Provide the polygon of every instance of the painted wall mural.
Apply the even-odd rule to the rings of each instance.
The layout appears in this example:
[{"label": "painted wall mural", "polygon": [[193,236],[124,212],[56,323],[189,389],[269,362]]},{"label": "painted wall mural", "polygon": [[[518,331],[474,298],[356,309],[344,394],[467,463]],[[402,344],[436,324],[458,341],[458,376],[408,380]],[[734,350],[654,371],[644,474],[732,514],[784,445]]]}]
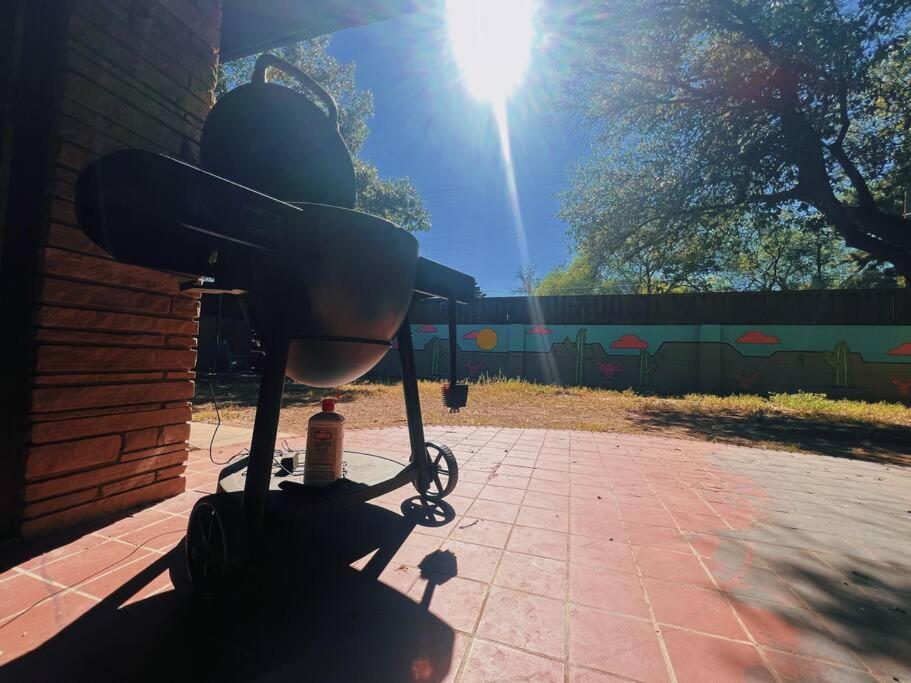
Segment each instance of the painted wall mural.
[{"label": "painted wall mural", "polygon": [[[554,325],[484,324],[459,326],[456,331],[461,373],[468,378],[499,375],[555,384],[646,389],[670,393],[690,391],[734,392],[811,391],[833,395],[911,401],[911,326],[739,325]],[[448,326],[426,324],[412,326],[418,371],[423,378],[443,378],[449,373]],[[400,373],[397,354],[389,353],[372,373],[379,376],[395,376]]]}]

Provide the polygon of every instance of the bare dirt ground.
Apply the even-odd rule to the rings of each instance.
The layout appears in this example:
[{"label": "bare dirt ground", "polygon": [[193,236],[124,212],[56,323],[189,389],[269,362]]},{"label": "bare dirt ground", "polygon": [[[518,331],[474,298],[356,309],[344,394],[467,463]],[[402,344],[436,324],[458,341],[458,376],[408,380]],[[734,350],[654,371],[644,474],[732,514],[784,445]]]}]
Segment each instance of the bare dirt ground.
[{"label": "bare dirt ground", "polygon": [[[454,414],[442,406],[440,383],[427,381],[419,383],[424,424],[519,427],[649,434],[741,444],[781,450],[808,452],[911,466],[911,408],[901,404],[828,399],[818,394],[794,394],[719,396],[697,394],[675,397],[665,397],[596,389],[542,385],[512,380],[497,380],[471,385],[468,407]],[[336,396],[348,429],[405,425],[405,410],[399,383],[359,382],[331,390],[315,389],[287,382],[279,430],[291,433],[305,433],[308,418],[319,409],[319,400],[325,396]],[[216,378],[212,384],[223,424],[253,426],[258,385],[257,377]],[[194,421],[213,422],[217,419],[208,381],[201,377],[194,402]]]}]

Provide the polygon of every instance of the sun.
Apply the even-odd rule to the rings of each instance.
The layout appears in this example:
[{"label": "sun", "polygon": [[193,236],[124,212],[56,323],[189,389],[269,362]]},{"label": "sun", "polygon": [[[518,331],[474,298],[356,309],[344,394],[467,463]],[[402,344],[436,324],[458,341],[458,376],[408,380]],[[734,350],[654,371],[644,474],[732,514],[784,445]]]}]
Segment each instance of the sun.
[{"label": "sun", "polygon": [[533,0],[446,0],[446,17],[451,48],[466,88],[473,97],[490,103],[505,102],[522,82],[528,69],[535,33],[535,4]]}]

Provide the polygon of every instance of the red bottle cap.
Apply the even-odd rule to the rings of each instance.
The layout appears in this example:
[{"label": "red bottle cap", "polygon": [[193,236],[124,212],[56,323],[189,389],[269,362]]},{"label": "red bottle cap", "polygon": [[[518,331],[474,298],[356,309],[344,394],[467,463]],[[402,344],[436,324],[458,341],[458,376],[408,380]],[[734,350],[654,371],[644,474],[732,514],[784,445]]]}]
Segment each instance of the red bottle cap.
[{"label": "red bottle cap", "polygon": [[321,403],[322,411],[327,412],[331,412],[335,410],[336,399],[332,398],[324,398]]}]

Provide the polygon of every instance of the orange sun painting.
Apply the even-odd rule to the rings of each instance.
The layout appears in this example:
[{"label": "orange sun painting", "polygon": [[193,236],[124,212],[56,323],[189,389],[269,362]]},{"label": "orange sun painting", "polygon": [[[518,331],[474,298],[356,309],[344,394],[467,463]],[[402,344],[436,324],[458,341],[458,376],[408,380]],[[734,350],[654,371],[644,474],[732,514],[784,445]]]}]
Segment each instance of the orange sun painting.
[{"label": "orange sun painting", "polygon": [[475,341],[479,349],[486,351],[492,350],[497,346],[498,337],[495,331],[490,328],[482,328],[477,334]]}]

